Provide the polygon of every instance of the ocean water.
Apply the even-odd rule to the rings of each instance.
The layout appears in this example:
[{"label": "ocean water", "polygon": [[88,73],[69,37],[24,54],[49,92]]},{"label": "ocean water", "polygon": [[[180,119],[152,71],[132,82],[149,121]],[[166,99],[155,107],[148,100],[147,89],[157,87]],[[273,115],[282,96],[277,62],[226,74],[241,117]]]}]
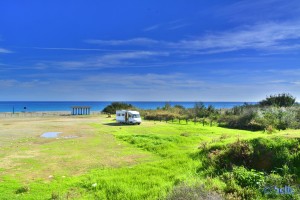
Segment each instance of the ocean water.
[{"label": "ocean water", "polygon": [[[113,102],[103,101],[63,101],[9,101],[0,101],[0,112],[22,112],[26,111],[26,112],[49,111],[71,111],[71,106],[91,106],[91,111],[101,111],[108,105]],[[145,109],[155,109],[158,107],[163,107],[166,102],[150,102],[152,101],[146,102],[136,101],[128,102],[130,101],[124,103],[129,103],[138,108]],[[211,105],[218,109],[223,108],[231,108],[239,105],[243,105],[245,102],[207,102],[203,102],[205,106]],[[181,105],[187,108],[192,108],[196,102],[169,102],[172,106],[177,105]],[[247,102],[246,103],[253,104],[256,102]]]}]

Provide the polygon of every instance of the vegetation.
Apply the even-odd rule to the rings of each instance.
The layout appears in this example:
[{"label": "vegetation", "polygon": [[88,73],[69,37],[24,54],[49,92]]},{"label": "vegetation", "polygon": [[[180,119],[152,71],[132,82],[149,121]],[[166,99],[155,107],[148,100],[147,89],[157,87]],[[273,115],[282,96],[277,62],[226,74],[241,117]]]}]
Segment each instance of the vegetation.
[{"label": "vegetation", "polygon": [[218,122],[222,126],[239,129],[256,130],[264,130],[271,133],[277,130],[284,130],[289,128],[294,129],[300,128],[300,107],[295,104],[295,98],[288,94],[281,94],[277,95],[271,96],[263,100],[257,105],[250,105],[246,104],[241,106],[238,106],[226,111],[224,114],[219,117]]},{"label": "vegetation", "polygon": [[[211,107],[206,107],[201,103],[196,103],[193,108],[185,108],[179,105],[173,106],[169,104],[155,110],[140,110],[145,119],[141,126],[118,125],[112,118],[107,118],[103,115],[79,116],[68,116],[37,118],[8,118],[0,120],[0,187],[1,199],[131,199],[135,200],[146,199],[193,199],[197,200],[204,199],[216,200],[223,199],[233,200],[246,199],[300,199],[300,134],[299,127],[300,117],[299,107],[295,105],[289,107],[252,105],[247,104],[226,110],[218,110]],[[42,133],[49,131],[63,132],[59,138],[48,139],[39,137]],[[129,109],[120,107],[115,103],[112,109]]]},{"label": "vegetation", "polygon": [[121,102],[112,102],[114,103],[110,103],[112,104],[107,106],[102,110],[102,112],[111,114],[115,114],[116,112],[116,110],[121,110],[125,109],[123,110],[130,109],[134,109],[134,107],[130,104],[125,103]]},{"label": "vegetation", "polygon": [[195,123],[201,123],[203,126],[209,124],[212,126],[213,122],[217,120],[219,114],[218,110],[213,107],[214,106],[209,106],[206,108],[202,102],[197,102],[193,108],[183,108],[185,107],[179,105],[175,105],[174,107],[170,106],[167,102],[165,106],[161,108],[157,108],[156,110],[141,110],[141,113],[143,117],[144,115],[144,119],[150,120],[163,121],[178,121],[179,123],[184,122],[187,124],[190,120],[191,121]]},{"label": "vegetation", "polygon": [[266,198],[268,199],[281,197],[274,188],[283,188],[288,187],[293,188],[294,193],[289,193],[282,197],[289,199],[298,199],[300,194],[294,195],[299,192],[298,190],[298,178],[300,174],[299,165],[300,158],[299,149],[300,139],[290,139],[279,137],[273,138],[256,138],[248,140],[238,140],[233,143],[225,145],[213,145],[207,150],[202,149],[199,155],[205,160],[201,170],[215,179],[223,180],[226,184],[223,191],[228,195],[225,196],[241,197],[244,199],[259,199]]},{"label": "vegetation", "polygon": [[284,107],[290,107],[294,105],[297,99],[290,94],[282,93],[284,94],[272,95],[271,95],[264,100],[260,101],[259,104],[261,106],[267,106]]}]

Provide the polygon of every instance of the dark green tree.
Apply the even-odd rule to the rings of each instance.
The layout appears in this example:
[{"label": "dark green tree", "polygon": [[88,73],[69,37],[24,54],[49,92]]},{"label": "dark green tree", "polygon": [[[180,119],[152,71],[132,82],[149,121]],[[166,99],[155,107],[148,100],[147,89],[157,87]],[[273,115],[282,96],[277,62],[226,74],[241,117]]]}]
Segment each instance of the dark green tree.
[{"label": "dark green tree", "polygon": [[111,114],[115,114],[116,112],[116,110],[129,109],[135,108],[130,104],[129,104],[121,102],[112,102],[114,103],[110,103],[112,104],[107,106],[101,111],[103,112]]},{"label": "dark green tree", "polygon": [[283,93],[281,94],[275,95],[271,95],[264,100],[260,101],[259,104],[261,106],[267,106],[284,107],[290,107],[294,105],[296,101],[296,98],[291,95],[287,93]]}]

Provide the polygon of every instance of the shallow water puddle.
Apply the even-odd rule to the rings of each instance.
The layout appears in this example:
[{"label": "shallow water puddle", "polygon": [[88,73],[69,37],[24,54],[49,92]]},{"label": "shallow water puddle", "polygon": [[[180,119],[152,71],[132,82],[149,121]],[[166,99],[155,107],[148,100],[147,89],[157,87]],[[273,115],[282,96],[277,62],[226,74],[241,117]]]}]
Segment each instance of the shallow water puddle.
[{"label": "shallow water puddle", "polygon": [[[59,134],[63,133],[61,132],[47,132],[43,133],[40,137],[47,138],[55,138],[60,139],[58,138],[59,136]],[[70,136],[65,136],[59,138],[70,139],[79,137],[78,136],[68,135]]]},{"label": "shallow water puddle", "polygon": [[58,137],[59,134],[61,134],[61,132],[46,132],[42,134],[41,137],[48,138],[54,138]]}]

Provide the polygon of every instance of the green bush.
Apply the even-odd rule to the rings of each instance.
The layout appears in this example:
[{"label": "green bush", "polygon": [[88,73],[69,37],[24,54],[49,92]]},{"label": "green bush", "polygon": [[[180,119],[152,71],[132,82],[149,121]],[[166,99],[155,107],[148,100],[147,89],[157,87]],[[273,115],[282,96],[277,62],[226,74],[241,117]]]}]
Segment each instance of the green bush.
[{"label": "green bush", "polygon": [[115,114],[116,112],[116,110],[129,109],[133,109],[134,107],[130,104],[119,102],[112,102],[114,103],[110,103],[112,104],[107,106],[102,110],[102,112],[111,114]]},{"label": "green bush", "polygon": [[285,107],[289,107],[294,105],[296,101],[296,98],[289,94],[283,93],[284,94],[272,95],[271,95],[264,100],[260,101],[259,104],[261,106],[268,106]]},{"label": "green bush", "polygon": [[220,149],[216,150],[213,145],[208,152],[208,156],[209,160],[208,164],[212,164],[217,170],[232,170],[234,166],[244,166],[249,169],[264,170],[262,171],[270,172],[273,170],[281,168],[285,165],[287,165],[292,169],[293,169],[293,173],[299,173],[299,170],[294,168],[297,167],[300,161],[299,160],[300,140],[296,139],[273,138],[273,139],[258,138],[250,140],[242,141],[238,140],[231,144],[225,146]]},{"label": "green bush", "polygon": [[19,187],[16,191],[15,193],[18,194],[29,192],[30,189],[29,186],[21,186],[23,187]]},{"label": "green bush", "polygon": [[233,174],[235,179],[240,186],[244,187],[248,187],[259,188],[263,185],[264,185],[264,173],[262,172],[257,171],[253,169],[249,170],[242,166],[238,167],[234,167],[232,171]]},{"label": "green bush", "polygon": [[[284,188],[285,186],[289,186],[296,190],[299,183],[300,149],[300,139],[282,138],[277,137],[273,138],[259,138],[248,140],[238,140],[233,143],[225,145],[218,144],[209,146],[205,150],[201,150],[198,155],[205,159],[202,163],[202,167],[198,171],[206,171],[206,174],[213,178],[222,180],[227,185],[221,189],[225,192],[226,199],[293,199],[297,199],[298,191],[293,194],[286,194],[284,195],[278,194],[274,188]],[[264,193],[266,188],[270,188],[270,191]]]},{"label": "green bush", "polygon": [[288,94],[280,94],[278,95],[270,96],[255,105],[247,105],[237,106],[227,111],[220,116],[218,120],[221,126],[232,128],[251,130],[266,130],[270,127],[272,127],[272,133],[275,129],[280,130],[284,130],[290,128],[300,128],[300,106],[295,104],[295,98]]}]

